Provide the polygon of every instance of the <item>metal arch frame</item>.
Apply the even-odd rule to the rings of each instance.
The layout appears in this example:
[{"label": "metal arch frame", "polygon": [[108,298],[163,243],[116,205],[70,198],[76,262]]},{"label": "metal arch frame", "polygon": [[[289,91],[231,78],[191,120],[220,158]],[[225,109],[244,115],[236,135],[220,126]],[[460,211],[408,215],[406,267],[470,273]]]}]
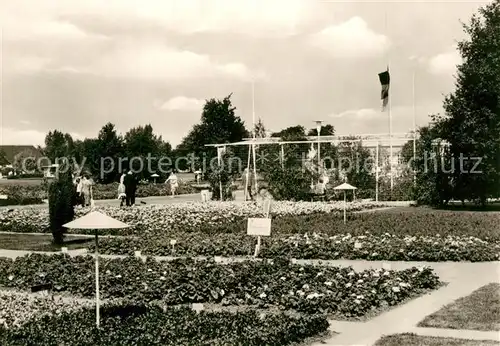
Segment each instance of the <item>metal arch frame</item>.
[{"label": "metal arch frame", "polygon": [[330,143],[337,144],[341,143],[358,142],[369,143],[373,145],[367,145],[368,148],[378,143],[392,140],[393,141],[404,141],[405,143],[414,139],[412,131],[408,133],[397,133],[392,135],[392,137],[387,134],[363,134],[353,135],[331,136],[319,136],[319,140],[317,136],[307,136],[305,141],[282,141],[280,137],[254,138],[246,138],[242,141],[229,143],[217,144],[206,144],[205,147],[245,146],[246,145],[262,145],[281,144],[279,145],[292,144],[317,143],[318,141],[321,143]]}]

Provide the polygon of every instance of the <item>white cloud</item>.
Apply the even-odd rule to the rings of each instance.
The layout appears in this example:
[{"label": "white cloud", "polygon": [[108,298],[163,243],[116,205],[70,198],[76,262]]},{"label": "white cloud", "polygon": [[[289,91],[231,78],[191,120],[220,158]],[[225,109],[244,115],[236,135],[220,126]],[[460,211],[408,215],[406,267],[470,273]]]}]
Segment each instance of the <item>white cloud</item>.
[{"label": "white cloud", "polygon": [[[12,24],[17,31],[26,32],[25,25],[35,23],[45,23],[60,16],[80,15],[101,17],[110,20],[125,22],[131,22],[139,20],[162,26],[167,29],[182,33],[205,32],[230,32],[256,36],[267,35],[288,35],[296,33],[296,27],[305,21],[308,14],[307,10],[312,5],[306,0],[259,0],[245,1],[223,0],[208,1],[204,0],[111,0],[59,1],[56,5],[46,1],[19,0],[12,4],[2,4],[2,11],[5,15],[0,17],[5,24],[4,18],[25,18],[18,25]],[[76,34],[74,28],[66,27],[45,27],[42,31],[48,32],[63,31],[72,35]]]},{"label": "white cloud", "polygon": [[433,74],[440,75],[451,75],[455,73],[457,69],[457,65],[462,64],[462,59],[458,51],[455,49],[451,51],[439,54],[429,59],[428,64],[429,71]]},{"label": "white cloud", "polygon": [[11,128],[7,128],[3,127],[0,132],[1,144],[4,145],[42,145],[45,139],[46,133],[35,130],[19,130]]},{"label": "white cloud", "polygon": [[317,48],[321,48],[335,57],[344,58],[357,58],[377,56],[381,54],[389,48],[390,42],[386,36],[377,33],[370,29],[365,21],[359,17],[353,17],[347,21],[337,25],[330,26],[315,34],[310,37],[310,43]]},{"label": "white cloud", "polygon": [[243,64],[234,62],[230,63],[219,63],[213,60],[207,55],[199,54],[189,51],[180,51],[158,43],[147,43],[140,45],[135,43],[118,46],[113,52],[105,53],[88,67],[82,67],[83,71],[108,77],[156,80],[169,81],[167,80],[196,79],[214,77],[225,77],[246,80],[250,80],[254,74]]},{"label": "white cloud", "polygon": [[160,102],[156,102],[155,105],[158,109],[170,111],[196,111],[201,110],[204,104],[204,100],[194,98],[190,98],[183,96],[174,97],[163,103]]},{"label": "white cloud", "polygon": [[[47,132],[44,132],[32,129],[18,129],[7,127],[3,127],[0,131],[0,145],[39,145],[43,146]],[[74,140],[78,139],[81,140],[85,137],[75,132],[70,132],[70,134]],[[23,121],[23,124],[27,125],[30,121]]]},{"label": "white cloud", "polygon": [[380,117],[381,113],[381,109],[377,110],[372,108],[366,108],[362,109],[357,109],[344,111],[340,113],[336,113],[329,115],[329,116],[333,118],[344,119],[349,119],[356,118],[357,120],[362,119],[371,119],[375,118]]}]

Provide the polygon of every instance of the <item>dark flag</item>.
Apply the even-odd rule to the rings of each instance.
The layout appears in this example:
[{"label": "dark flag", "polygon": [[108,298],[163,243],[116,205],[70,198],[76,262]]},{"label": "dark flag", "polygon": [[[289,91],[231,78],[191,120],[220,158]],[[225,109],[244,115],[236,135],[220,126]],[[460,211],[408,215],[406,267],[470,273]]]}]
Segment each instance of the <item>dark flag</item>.
[{"label": "dark flag", "polygon": [[388,103],[389,97],[390,77],[389,70],[387,67],[387,70],[378,74],[379,78],[382,88],[381,92],[382,106],[382,111],[385,111],[386,108]]}]

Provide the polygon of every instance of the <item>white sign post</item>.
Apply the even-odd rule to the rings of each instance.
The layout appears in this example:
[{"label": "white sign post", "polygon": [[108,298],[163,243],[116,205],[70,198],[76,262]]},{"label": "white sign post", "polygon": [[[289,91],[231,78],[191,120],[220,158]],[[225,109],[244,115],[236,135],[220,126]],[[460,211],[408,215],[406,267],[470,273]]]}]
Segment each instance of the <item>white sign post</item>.
[{"label": "white sign post", "polygon": [[247,228],[247,234],[257,236],[257,243],[254,255],[254,257],[257,257],[260,250],[261,242],[261,236],[271,236],[271,218],[249,218]]},{"label": "white sign post", "polygon": [[172,247],[172,255],[175,256],[175,245],[177,241],[175,239],[171,239],[173,240],[170,240],[170,244]]}]

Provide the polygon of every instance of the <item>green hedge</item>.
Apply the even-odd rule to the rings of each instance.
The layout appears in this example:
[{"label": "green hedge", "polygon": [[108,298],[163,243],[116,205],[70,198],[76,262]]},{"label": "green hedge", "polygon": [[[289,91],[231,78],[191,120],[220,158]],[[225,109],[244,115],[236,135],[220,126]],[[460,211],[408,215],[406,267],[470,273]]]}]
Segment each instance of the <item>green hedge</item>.
[{"label": "green hedge", "polygon": [[97,345],[116,346],[128,345],[169,346],[216,346],[239,345],[253,346],[270,345],[289,345],[326,332],[329,326],[325,316],[292,316],[284,314],[271,314],[261,315],[255,311],[247,311],[235,313],[227,312],[211,312],[203,311],[198,313],[188,308],[170,309],[164,311],[161,307],[132,304],[104,305],[101,310],[101,329],[95,327],[95,309],[85,308],[77,312],[64,312],[55,316],[45,316],[33,320],[17,328],[0,331],[0,345],[27,345],[50,346],[71,345],[92,346]]},{"label": "green hedge", "polygon": [[[157,196],[164,196],[171,195],[170,189],[168,185],[161,183],[156,184],[140,184],[137,186],[136,197],[142,198],[146,197]],[[116,199],[117,197],[118,183],[114,183],[110,184],[97,184],[93,187],[93,191],[94,199],[98,200],[107,199]],[[198,191],[189,184],[187,183],[180,182],[177,192],[179,194],[186,194],[197,193]]]},{"label": "green hedge", "polygon": [[30,185],[12,184],[0,184],[0,194],[9,196],[7,200],[0,200],[0,206],[17,205],[23,205],[38,204],[42,203],[43,199],[47,199],[48,196],[46,188],[41,185]]}]

